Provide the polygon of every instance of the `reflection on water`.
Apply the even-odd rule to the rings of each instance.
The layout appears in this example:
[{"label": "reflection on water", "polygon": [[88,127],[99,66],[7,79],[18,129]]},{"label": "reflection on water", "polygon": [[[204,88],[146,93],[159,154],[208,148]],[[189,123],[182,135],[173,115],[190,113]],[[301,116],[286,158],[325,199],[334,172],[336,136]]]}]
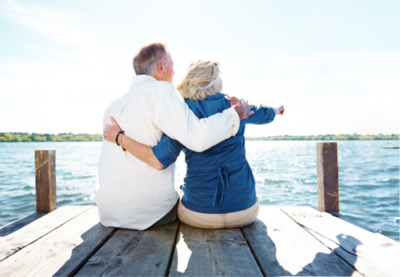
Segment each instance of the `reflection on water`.
[{"label": "reflection on water", "polygon": [[[34,161],[34,150],[56,149],[57,198],[58,206],[71,205],[95,205],[93,188],[97,180],[97,162],[100,154],[101,142],[64,142],[54,143],[0,143],[0,226],[35,212]],[[399,141],[338,141],[339,155],[340,208],[341,213],[399,242],[399,149],[384,149],[383,146],[397,146]],[[316,142],[312,141],[246,141],[247,158],[252,169],[257,183],[257,194],[262,205],[307,205],[317,208]],[[178,158],[175,177],[177,186],[182,184],[186,168],[183,155]]]}]

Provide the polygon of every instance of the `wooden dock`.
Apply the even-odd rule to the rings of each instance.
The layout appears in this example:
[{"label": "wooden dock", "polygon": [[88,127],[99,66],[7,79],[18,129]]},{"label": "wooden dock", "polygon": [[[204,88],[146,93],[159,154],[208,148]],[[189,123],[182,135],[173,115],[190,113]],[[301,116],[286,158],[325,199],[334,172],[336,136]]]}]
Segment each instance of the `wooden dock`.
[{"label": "wooden dock", "polygon": [[[252,224],[243,228],[210,230],[193,228],[178,221],[171,224],[142,231],[103,227],[99,221],[97,206],[68,206],[56,209],[52,203],[37,206],[44,210],[0,228],[0,276],[179,276],[358,276],[400,276],[400,243],[372,231],[338,213],[338,187],[334,192],[335,180],[334,154],[335,148],[325,143],[318,151],[318,180],[319,198],[324,193],[325,199],[319,199],[319,211],[309,207],[287,207],[263,206],[257,220]],[[54,175],[51,167],[52,153],[46,156],[41,153],[36,161],[42,175],[46,177],[44,181],[36,175],[37,188],[41,188],[47,183],[47,193],[40,194],[50,202],[55,200],[51,187]],[[336,210],[328,213],[327,208]],[[45,156],[47,163],[40,159]]]}]

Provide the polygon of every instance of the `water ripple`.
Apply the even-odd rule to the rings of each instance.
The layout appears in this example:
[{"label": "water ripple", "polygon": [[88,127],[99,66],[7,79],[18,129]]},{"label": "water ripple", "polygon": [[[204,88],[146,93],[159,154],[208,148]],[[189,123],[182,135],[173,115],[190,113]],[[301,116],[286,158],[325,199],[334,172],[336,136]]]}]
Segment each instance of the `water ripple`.
[{"label": "water ripple", "polygon": [[[34,149],[56,149],[56,163],[57,203],[59,207],[67,205],[95,205],[94,186],[97,181],[97,162],[100,154],[101,142],[74,142],[50,143],[0,143],[0,213],[0,226],[4,225],[35,212],[35,194]],[[397,145],[398,141],[341,141],[338,143],[339,157],[340,208],[341,213],[362,224],[399,242],[399,149],[383,149],[383,146]],[[316,141],[246,141],[247,158],[255,176],[258,197],[262,205],[307,205],[317,209]],[[175,184],[178,188],[182,183],[187,168],[182,154],[176,164]]]}]

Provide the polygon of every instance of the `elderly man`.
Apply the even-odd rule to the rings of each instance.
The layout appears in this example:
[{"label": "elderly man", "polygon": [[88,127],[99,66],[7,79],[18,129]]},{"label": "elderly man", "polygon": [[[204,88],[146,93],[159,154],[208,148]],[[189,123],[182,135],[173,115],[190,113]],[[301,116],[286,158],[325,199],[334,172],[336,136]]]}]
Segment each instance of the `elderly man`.
[{"label": "elderly man", "polygon": [[[199,120],[188,107],[172,84],[174,73],[173,62],[170,54],[162,43],[156,43],[144,46],[134,58],[133,65],[136,75],[132,80],[131,86],[128,92],[110,104],[105,113],[103,121],[103,128],[112,116],[117,121],[127,136],[145,145],[153,146],[157,144],[164,133],[174,139],[178,140],[189,149],[201,152],[236,134],[240,124],[240,120],[252,114],[251,107],[245,101],[240,101],[235,105],[221,113]],[[98,165],[98,182],[96,186],[96,199],[101,223],[105,226],[143,230],[153,226],[158,226],[172,222],[176,219],[176,209],[179,196],[174,187],[174,165],[160,171],[141,161],[147,158],[136,158],[117,145],[104,140]]]}]

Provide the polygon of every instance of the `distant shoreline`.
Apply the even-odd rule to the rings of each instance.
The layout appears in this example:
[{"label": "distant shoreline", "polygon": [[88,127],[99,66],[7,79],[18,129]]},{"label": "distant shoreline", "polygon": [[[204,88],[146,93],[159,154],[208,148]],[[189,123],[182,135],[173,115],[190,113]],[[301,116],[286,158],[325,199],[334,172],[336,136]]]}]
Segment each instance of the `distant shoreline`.
[{"label": "distant shoreline", "polygon": [[257,141],[264,140],[325,140],[329,141],[338,140],[399,140],[400,136],[395,134],[385,135],[380,134],[378,135],[365,135],[351,134],[353,135],[346,134],[342,134],[338,135],[328,134],[329,135],[305,136],[291,136],[287,135],[281,136],[256,137],[246,137],[246,140],[259,140]]},{"label": "distant shoreline", "polygon": [[[28,133],[0,133],[0,142],[73,142],[96,141],[103,141],[103,136],[99,134],[83,134],[61,133],[56,135],[54,134]],[[305,136],[291,136],[287,135],[279,136],[257,137],[246,137],[246,140],[251,141],[278,140],[282,141],[283,140],[299,141],[300,140],[324,140],[328,141],[339,140],[399,140],[400,136],[395,134],[384,135],[382,134],[375,135],[343,134],[338,135],[328,134],[329,135]]]},{"label": "distant shoreline", "polygon": [[63,142],[74,141],[78,142],[87,141],[103,141],[103,136],[99,134],[76,134],[68,133],[52,134],[30,133],[20,133],[14,132],[16,133],[0,133],[0,142]]}]

